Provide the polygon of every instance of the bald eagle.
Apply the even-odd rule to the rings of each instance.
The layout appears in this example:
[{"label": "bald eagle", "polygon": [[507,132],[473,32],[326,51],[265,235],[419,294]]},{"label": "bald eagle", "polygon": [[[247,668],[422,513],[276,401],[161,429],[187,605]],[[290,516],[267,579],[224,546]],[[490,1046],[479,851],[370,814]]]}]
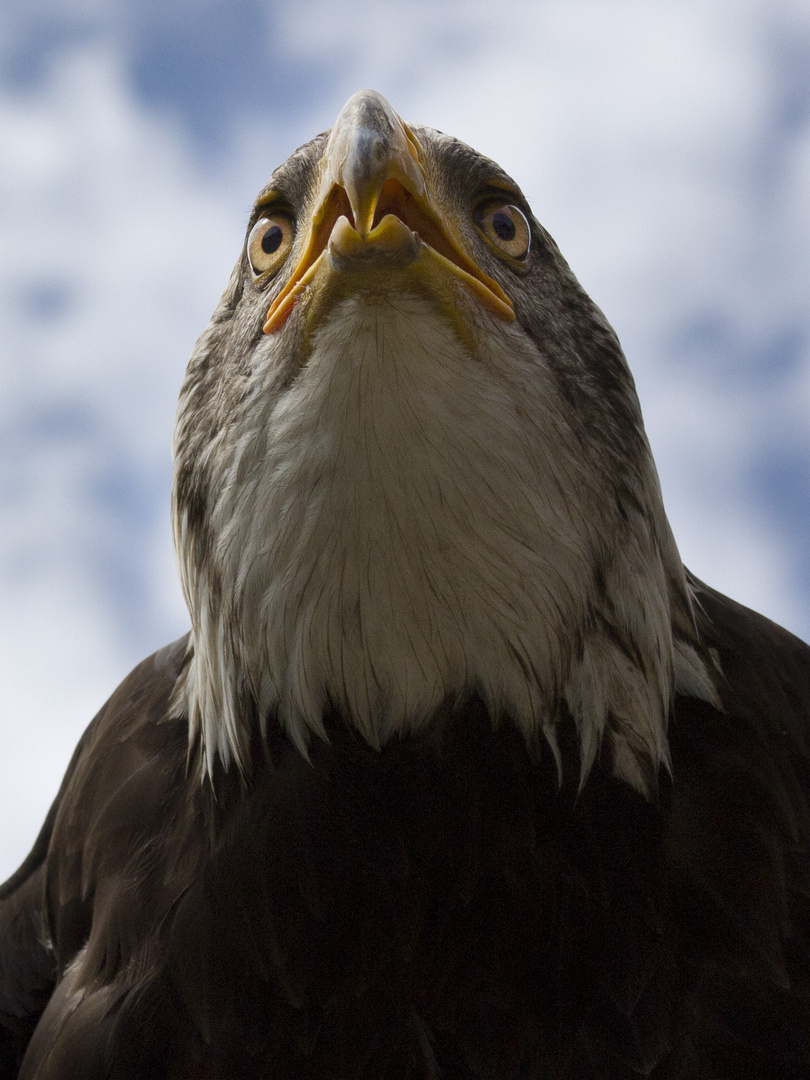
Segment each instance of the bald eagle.
[{"label": "bald eagle", "polygon": [[709,589],[684,571],[666,518],[631,376],[613,330],[579,285],[516,185],[495,163],[439,131],[405,124],[382,96],[366,90],[349,99],[332,129],[293,153],[258,196],[234,273],[193,354],[181,393],[175,436],[174,530],[192,632],[138,665],[103,707],[83,736],[32,853],[0,892],[0,1075],[35,1080],[465,1080],[733,1080],[810,1078],[810,649],[785,631]]}]

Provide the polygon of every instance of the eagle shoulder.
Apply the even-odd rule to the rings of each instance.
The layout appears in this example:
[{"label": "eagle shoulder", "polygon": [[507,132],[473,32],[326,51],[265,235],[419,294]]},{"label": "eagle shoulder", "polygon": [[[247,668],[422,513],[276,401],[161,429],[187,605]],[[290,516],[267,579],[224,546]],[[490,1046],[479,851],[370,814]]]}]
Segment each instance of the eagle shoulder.
[{"label": "eagle shoulder", "polygon": [[[159,815],[165,807],[170,780],[183,772],[188,739],[182,724],[163,722],[168,710],[168,699],[185,656],[186,637],[141,662],[114,692],[85,731],[76,748],[59,791],[32,850],[17,872],[0,887],[0,1077],[16,1077],[26,1046],[56,986],[87,941],[94,918],[99,918],[101,892],[125,886],[120,877],[122,867],[134,865],[160,829]],[[42,1044],[49,1034],[42,1024],[36,1038]]]},{"label": "eagle shoulder", "polygon": [[719,1074],[806,1077],[810,1068],[810,647],[784,629],[692,578],[701,640],[713,651],[722,674],[717,683],[722,712],[694,699],[677,697],[669,730],[672,766],[663,844],[668,867],[671,916],[666,927],[685,969],[692,968],[692,988],[685,1000],[692,1016],[693,1038],[702,1042],[710,1058],[723,1063]]}]

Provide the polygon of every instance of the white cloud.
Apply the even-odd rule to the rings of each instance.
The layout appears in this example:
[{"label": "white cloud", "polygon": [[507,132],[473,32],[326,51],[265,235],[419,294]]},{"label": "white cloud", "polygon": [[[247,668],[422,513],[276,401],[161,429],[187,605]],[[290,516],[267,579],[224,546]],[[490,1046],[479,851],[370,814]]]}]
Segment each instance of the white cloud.
[{"label": "white cloud", "polygon": [[18,586],[2,583],[3,616],[0,631],[4,694],[3,740],[5,749],[0,761],[0,805],[3,814],[0,832],[0,873],[4,878],[19,864],[30,848],[58,787],[80,734],[129,668],[126,658],[111,643],[115,635],[106,605],[93,597],[57,565],[51,564],[32,581],[24,581]]},{"label": "white cloud", "polygon": [[0,100],[0,127],[5,163],[0,194],[0,222],[8,253],[0,269],[0,297],[5,309],[0,416],[6,440],[3,471],[4,521],[0,542],[3,639],[0,655],[4,700],[0,801],[5,835],[0,836],[0,866],[7,871],[33,839],[81,730],[137,658],[110,589],[110,573],[93,564],[128,554],[142,564],[131,606],[154,610],[153,623],[179,634],[186,621],[178,584],[165,570],[173,561],[165,490],[162,520],[128,521],[119,504],[128,494],[114,490],[118,478],[130,476],[136,489],[156,473],[169,482],[169,447],[175,402],[186,358],[225,281],[242,238],[241,207],[198,175],[177,132],[142,115],[127,91],[115,56],[103,49],[88,49],[66,56],[37,93]]}]

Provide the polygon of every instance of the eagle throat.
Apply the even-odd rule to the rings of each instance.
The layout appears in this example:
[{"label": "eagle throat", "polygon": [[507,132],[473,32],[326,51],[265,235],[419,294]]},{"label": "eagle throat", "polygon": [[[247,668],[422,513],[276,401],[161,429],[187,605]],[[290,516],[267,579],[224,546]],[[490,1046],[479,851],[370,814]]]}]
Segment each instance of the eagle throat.
[{"label": "eagle throat", "polygon": [[[344,299],[317,330],[307,363],[291,381],[278,378],[279,358],[270,347],[253,372],[264,392],[243,394],[238,408],[195,460],[211,493],[203,545],[188,503],[175,491],[176,533],[193,628],[188,666],[176,692],[175,708],[188,713],[192,737],[201,739],[203,767],[211,774],[216,758],[246,768],[251,723],[277,720],[305,756],[312,736],[324,737],[323,716],[330,704],[338,708],[373,747],[426,726],[443,704],[476,693],[483,699],[495,724],[510,718],[531,741],[543,736],[557,756],[556,726],[565,709],[573,716],[579,734],[583,782],[605,737],[610,739],[615,772],[647,795],[667,754],[666,725],[675,680],[710,696],[710,681],[687,634],[673,634],[672,590],[683,626],[690,624],[684,575],[664,515],[651,458],[634,501],[648,510],[632,519],[617,513],[598,468],[584,466],[580,444],[548,360],[519,326],[480,336],[472,352],[427,298],[408,296]],[[181,399],[178,429],[182,434],[185,410],[198,407],[193,379]],[[205,335],[197,349],[206,354],[212,345]]]}]

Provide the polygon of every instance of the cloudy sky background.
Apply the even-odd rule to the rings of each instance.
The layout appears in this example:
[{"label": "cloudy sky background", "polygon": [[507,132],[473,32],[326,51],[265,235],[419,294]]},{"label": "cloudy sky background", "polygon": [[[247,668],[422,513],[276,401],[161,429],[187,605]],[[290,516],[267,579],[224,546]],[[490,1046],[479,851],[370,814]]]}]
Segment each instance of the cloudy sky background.
[{"label": "cloudy sky background", "polygon": [[292,5],[253,0],[8,0],[0,11],[0,727],[0,880],[13,870],[31,845],[80,732],[125,673],[143,656],[186,631],[187,619],[175,572],[169,525],[170,440],[176,397],[185,364],[238,255],[250,203],[272,168],[302,142],[330,125],[348,95],[367,85],[383,91],[406,119],[449,131],[496,159],[516,178],[583,283],[615,325],[633,368],[676,537],[687,565],[714,585],[810,639],[810,0],[465,0],[298,1]]}]

